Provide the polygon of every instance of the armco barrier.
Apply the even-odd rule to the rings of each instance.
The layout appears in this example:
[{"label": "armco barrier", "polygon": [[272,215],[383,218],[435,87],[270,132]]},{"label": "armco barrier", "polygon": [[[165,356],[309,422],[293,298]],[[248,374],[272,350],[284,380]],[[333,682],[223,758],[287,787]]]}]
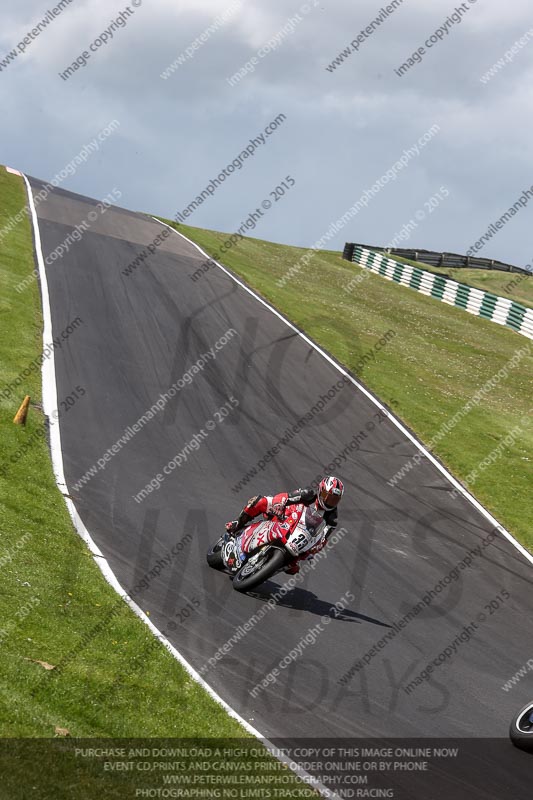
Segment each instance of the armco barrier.
[{"label": "armco barrier", "polygon": [[[533,310],[513,301],[457,282],[443,276],[401,263],[385,256],[355,245],[349,260],[373,272],[426,295],[491,321],[511,328],[518,333],[533,340]],[[349,257],[351,245],[346,245],[343,258]]]},{"label": "armco barrier", "polygon": [[350,255],[356,247],[379,252],[394,256],[398,256],[425,264],[429,266],[449,268],[464,268],[505,271],[532,276],[533,272],[523,267],[519,267],[492,259],[465,256],[453,253],[441,253],[422,249],[417,250],[401,248],[387,248],[359,243],[346,243],[344,258],[352,260]]}]

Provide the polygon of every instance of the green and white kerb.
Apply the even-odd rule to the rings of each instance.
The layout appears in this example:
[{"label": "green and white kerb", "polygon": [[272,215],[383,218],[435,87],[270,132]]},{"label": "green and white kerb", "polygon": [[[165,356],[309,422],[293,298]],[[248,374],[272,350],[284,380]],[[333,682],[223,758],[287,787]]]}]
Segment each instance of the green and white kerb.
[{"label": "green and white kerb", "polygon": [[533,310],[509,299],[462,284],[438,274],[432,273],[413,266],[401,263],[387,256],[356,246],[353,253],[353,262],[381,276],[475,315],[511,328],[518,333],[533,340]]}]

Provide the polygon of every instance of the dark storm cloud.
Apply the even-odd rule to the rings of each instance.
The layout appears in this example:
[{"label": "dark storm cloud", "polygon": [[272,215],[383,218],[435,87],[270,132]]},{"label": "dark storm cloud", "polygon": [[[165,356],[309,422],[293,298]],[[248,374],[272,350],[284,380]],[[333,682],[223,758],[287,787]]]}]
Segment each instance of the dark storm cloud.
[{"label": "dark storm cloud", "polygon": [[[533,63],[533,40],[510,50],[533,26],[526,0],[503,5],[496,0],[471,1],[458,22],[448,22],[464,3],[405,0],[390,14],[387,2],[263,2],[199,1],[143,0],[124,27],[119,27],[65,83],[58,75],[116,21],[127,4],[74,0],[25,50],[0,71],[0,96],[5,116],[2,161],[48,180],[111,120],[120,120],[120,128],[64,185],[85,194],[104,197],[116,185],[122,192],[124,205],[170,216],[185,206],[277,115],[286,114],[286,122],[230,180],[192,214],[190,224],[231,231],[288,175],[296,181],[295,187],[260,220],[252,235],[306,246],[314,242],[368,191],[435,124],[440,132],[335,235],[328,247],[341,248],[346,239],[386,245],[442,186],[450,193],[411,233],[412,246],[464,251],[533,184],[530,82]],[[530,210],[527,206],[484,249],[481,254],[520,264],[531,262]],[[0,63],[49,10],[39,1],[13,5],[6,11],[0,42]],[[399,77],[395,71],[422,46],[426,52]],[[330,65],[359,38],[358,48],[328,71]],[[439,29],[444,31],[430,48],[423,44]]]}]

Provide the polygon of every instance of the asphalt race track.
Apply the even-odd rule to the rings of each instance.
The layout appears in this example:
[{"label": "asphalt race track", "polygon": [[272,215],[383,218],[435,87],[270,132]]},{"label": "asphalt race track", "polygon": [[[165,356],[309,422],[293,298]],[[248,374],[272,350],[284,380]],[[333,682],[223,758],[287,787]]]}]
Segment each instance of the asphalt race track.
[{"label": "asphalt race track", "polygon": [[[126,276],[122,271],[165,229],[151,218],[114,207],[101,215],[63,257],[46,266],[54,337],[78,317],[83,321],[55,352],[58,399],[65,399],[81,386],[86,392],[62,415],[60,426],[67,486],[81,517],[123,587],[131,591],[145,579],[136,601],[186,658],[230,705],[267,737],[506,737],[511,716],[532,697],[527,679],[507,693],[500,688],[533,654],[533,584],[531,563],[500,533],[439,593],[358,671],[352,667],[490,534],[495,526],[464,497],[450,498],[450,482],[427,458],[394,488],[386,482],[418,449],[355,385],[339,383],[343,375],[317,351],[220,268],[213,267],[195,281],[190,277],[205,259],[193,245],[172,232],[151,257]],[[204,665],[289,577],[277,576],[252,597],[236,594],[228,577],[207,568],[204,552],[251,495],[292,489],[310,482],[359,435],[358,444],[337,471],[347,488],[339,522],[347,531],[323,561],[231,646],[213,668]],[[56,189],[37,208],[44,259],[96,208],[96,201]],[[232,328],[236,331],[157,414],[78,489],[74,485],[150,407]],[[236,493],[231,488],[324,396],[324,406]],[[478,625],[471,638],[409,693],[403,689],[473,621]],[[196,434],[197,448],[139,503],[134,498]],[[314,633],[271,685],[251,696],[252,689],[314,628]],[[223,420],[219,410],[233,397],[238,404]],[[330,609],[351,592],[337,617]],[[183,539],[177,557],[170,549]],[[31,178],[34,194],[43,185]],[[158,577],[146,578],[157,563]]]}]

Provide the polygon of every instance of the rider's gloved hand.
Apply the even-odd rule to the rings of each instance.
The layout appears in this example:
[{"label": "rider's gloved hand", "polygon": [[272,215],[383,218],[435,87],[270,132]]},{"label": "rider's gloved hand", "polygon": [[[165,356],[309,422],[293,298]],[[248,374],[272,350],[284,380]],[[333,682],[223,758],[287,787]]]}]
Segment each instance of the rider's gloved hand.
[{"label": "rider's gloved hand", "polygon": [[281,502],[273,504],[271,514],[281,519],[285,519],[285,508],[287,503],[287,499],[285,497]]},{"label": "rider's gloved hand", "polygon": [[234,520],[234,521],[227,522],[225,526],[227,532],[230,533],[234,533],[237,531],[238,527],[238,520]]}]

